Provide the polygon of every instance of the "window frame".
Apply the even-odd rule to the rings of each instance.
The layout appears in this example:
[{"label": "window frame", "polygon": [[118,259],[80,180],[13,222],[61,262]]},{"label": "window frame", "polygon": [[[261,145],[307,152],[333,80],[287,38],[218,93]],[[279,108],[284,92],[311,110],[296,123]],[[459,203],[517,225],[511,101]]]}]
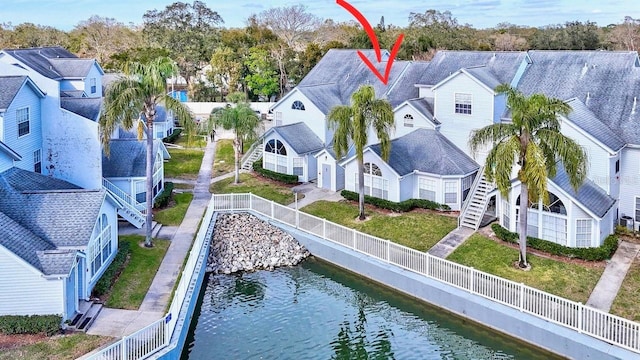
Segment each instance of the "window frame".
[{"label": "window frame", "polygon": [[[589,218],[578,218],[575,222],[575,234],[576,242],[575,246],[579,248],[591,247],[591,245],[593,234],[593,220]],[[584,232],[584,226],[581,233],[581,229],[580,222],[588,222],[588,227],[587,225],[588,232]],[[585,244],[584,240],[580,244],[579,239],[580,235],[588,235],[587,241]]]},{"label": "window frame", "polygon": [[469,116],[473,114],[472,107],[473,109],[473,97],[471,93],[458,93],[457,91],[454,95],[454,113],[461,115],[469,115]]},{"label": "window frame", "polygon": [[[16,121],[18,134],[18,138],[20,138],[26,136],[30,134],[30,108],[28,107],[24,107],[16,109]],[[22,116],[21,117],[20,111],[24,111],[22,110],[26,111],[26,120],[22,119],[24,121],[21,121]],[[21,125],[26,123],[26,131],[25,133],[21,133]]]},{"label": "window frame", "polygon": [[[444,200],[445,204],[457,204],[458,200],[458,181],[450,181],[445,180],[444,182],[443,180],[443,186]],[[447,187],[453,185],[453,191],[447,191],[452,189],[447,189]],[[447,201],[450,200],[451,195],[455,196],[455,200],[451,201]]]},{"label": "window frame", "polygon": [[42,156],[41,149],[38,149],[33,152],[34,170],[34,172],[42,174]]},{"label": "window frame", "polygon": [[304,176],[304,161],[302,157],[294,157],[293,160],[293,172],[292,170],[293,175],[302,176]]},{"label": "window frame", "polygon": [[95,94],[97,91],[97,83],[96,78],[90,78],[90,90],[91,94]]},{"label": "window frame", "polygon": [[[418,196],[419,198],[431,201],[436,202],[437,194],[437,181],[434,179],[426,177],[420,177],[418,181]],[[427,195],[432,193],[434,198],[429,198],[428,196],[422,197],[422,190]]]},{"label": "window frame", "polygon": [[403,122],[404,127],[408,127],[413,128],[414,126],[414,119],[413,115],[406,113],[403,118],[404,120],[404,124]]},{"label": "window frame", "polygon": [[306,111],[305,106],[303,102],[299,100],[296,100],[292,103],[291,108],[293,110]]}]

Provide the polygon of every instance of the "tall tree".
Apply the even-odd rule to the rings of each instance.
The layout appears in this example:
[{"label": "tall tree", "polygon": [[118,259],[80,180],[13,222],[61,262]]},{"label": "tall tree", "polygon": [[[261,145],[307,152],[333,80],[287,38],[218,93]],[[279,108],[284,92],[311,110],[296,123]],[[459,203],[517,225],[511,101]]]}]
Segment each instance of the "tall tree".
[{"label": "tall tree", "polygon": [[[156,117],[156,110],[158,105],[163,105],[168,111],[172,111],[174,115],[184,127],[191,128],[193,123],[191,113],[182,103],[166,94],[166,80],[178,71],[172,59],[161,57],[145,64],[139,63],[128,63],[124,70],[124,76],[109,85],[105,93],[104,110],[100,120],[101,139],[106,153],[109,154],[109,142],[112,133],[120,126],[130,130],[137,121],[139,140],[141,140],[146,124],[146,218],[145,227],[146,231],[145,246],[149,247],[153,246],[151,235],[152,229],[153,183],[153,124]],[[142,118],[146,121],[144,125]]]},{"label": "tall tree", "polygon": [[528,267],[526,255],[527,227],[527,211],[529,202],[537,203],[541,200],[548,204],[547,177],[555,177],[557,161],[561,163],[569,177],[571,184],[576,191],[583,182],[587,173],[587,156],[580,145],[561,133],[559,116],[567,116],[571,110],[570,106],[557,98],[549,98],[542,94],[526,96],[506,83],[497,87],[496,92],[507,95],[507,104],[512,114],[512,122],[493,124],[472,132],[469,143],[472,152],[476,153],[482,147],[492,145],[485,162],[485,175],[489,181],[495,181],[502,196],[507,199],[511,185],[511,175],[514,165],[518,166],[518,179],[521,183],[519,218],[519,265],[523,268]]},{"label": "tall tree", "polygon": [[180,70],[180,74],[190,86],[196,74],[209,62],[216,43],[217,35],[217,26],[224,22],[218,13],[208,8],[204,2],[195,0],[193,4],[178,2],[168,5],[163,11],[149,10],[143,16],[144,27],[143,32],[152,44],[169,50],[172,58],[176,60]]},{"label": "tall tree", "polygon": [[103,66],[111,56],[142,45],[140,33],[113,18],[101,17],[97,15],[93,15],[89,19],[79,22],[69,35],[78,39],[78,47],[77,52],[86,57],[93,57]]},{"label": "tall tree", "polygon": [[394,116],[392,107],[388,101],[376,98],[373,86],[369,85],[362,85],[351,95],[351,106],[340,105],[331,109],[328,116],[329,126],[335,130],[333,139],[335,152],[338,159],[346,155],[351,144],[354,144],[358,165],[359,209],[359,220],[365,220],[364,203],[364,170],[363,155],[364,149],[368,142],[368,135],[369,129],[373,129],[380,142],[382,157],[387,162],[391,150],[390,133],[394,126]]},{"label": "tall tree", "polygon": [[272,57],[269,51],[260,47],[254,47],[250,49],[250,53],[248,57],[245,61],[245,65],[247,66],[249,73],[245,78],[246,83],[248,87],[254,94],[268,98],[278,92],[279,84],[279,75]]},{"label": "tall tree", "polygon": [[239,173],[240,163],[240,154],[242,150],[243,141],[255,139],[256,135],[256,129],[261,121],[255,112],[246,101],[245,93],[233,93],[228,96],[228,100],[232,101],[234,105],[228,104],[225,108],[219,109],[214,109],[210,117],[210,123],[217,127],[221,127],[226,130],[233,130],[234,134],[233,144],[235,157],[234,161],[235,165],[235,176],[234,183],[237,184],[240,182]]},{"label": "tall tree", "polygon": [[322,20],[314,14],[307,12],[306,6],[300,4],[287,7],[272,8],[262,11],[258,16],[259,22],[274,33],[290,47],[301,51],[303,48],[297,49],[312,39],[314,31],[318,29],[322,23]]}]

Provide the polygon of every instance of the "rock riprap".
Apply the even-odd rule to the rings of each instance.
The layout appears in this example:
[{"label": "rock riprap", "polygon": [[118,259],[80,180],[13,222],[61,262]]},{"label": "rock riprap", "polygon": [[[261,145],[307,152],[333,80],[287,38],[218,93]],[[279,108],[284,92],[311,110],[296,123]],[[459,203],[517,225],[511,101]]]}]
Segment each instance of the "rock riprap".
[{"label": "rock riprap", "polygon": [[230,274],[240,271],[272,270],[277,267],[295,265],[310,255],[310,254],[294,237],[278,228],[248,213],[218,214],[208,259],[207,272]]}]

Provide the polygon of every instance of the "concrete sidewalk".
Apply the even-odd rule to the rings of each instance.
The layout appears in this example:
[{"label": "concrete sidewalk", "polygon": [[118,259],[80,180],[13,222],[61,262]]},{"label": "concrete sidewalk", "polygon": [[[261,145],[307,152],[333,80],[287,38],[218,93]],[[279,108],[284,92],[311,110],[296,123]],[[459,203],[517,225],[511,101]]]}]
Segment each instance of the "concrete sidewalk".
[{"label": "concrete sidewalk", "polygon": [[608,313],[632,263],[640,251],[640,244],[636,244],[622,241],[611,260],[608,263],[600,279],[593,290],[586,304],[587,305],[599,309]]},{"label": "concrete sidewalk", "polygon": [[445,258],[449,255],[459,246],[467,240],[471,235],[476,232],[472,229],[462,226],[455,229],[449,233],[429,250],[428,253],[434,256],[441,258]]},{"label": "concrete sidewalk", "polygon": [[88,331],[87,334],[120,337],[129,335],[164,316],[173,289],[179,274],[179,270],[183,264],[197,231],[201,219],[209,203],[211,196],[209,188],[215,151],[215,142],[210,142],[206,148],[194,190],[194,197],[180,226],[176,229],[166,254],[156,274],[148,292],[138,311],[104,308]]},{"label": "concrete sidewalk", "polygon": [[[318,188],[316,184],[311,182],[298,185],[292,188],[293,193],[303,194],[305,197],[299,197],[297,204],[297,208],[299,209],[316,201],[322,200],[335,202],[340,201],[345,199],[338,192],[334,192],[326,189]],[[296,208],[296,201],[288,205],[289,208]]]}]

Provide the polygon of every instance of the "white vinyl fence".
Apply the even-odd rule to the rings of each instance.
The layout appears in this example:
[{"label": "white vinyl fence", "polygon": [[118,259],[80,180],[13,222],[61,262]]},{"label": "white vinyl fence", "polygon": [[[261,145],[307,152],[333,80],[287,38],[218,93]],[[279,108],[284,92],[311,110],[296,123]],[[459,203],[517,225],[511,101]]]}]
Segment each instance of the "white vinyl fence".
[{"label": "white vinyl fence", "polygon": [[489,274],[354,230],[278,204],[251,194],[213,195],[184,269],[168,313],[164,318],[92,355],[86,359],[97,360],[133,360],[146,358],[167,346],[172,335],[202,247],[214,212],[250,210],[306,232],[392,264],[508,306],[630,350],[640,353],[640,324],[518,283]]},{"label": "white vinyl fence", "polygon": [[[190,289],[190,284],[198,261],[206,262],[206,258],[200,260],[200,253],[207,237],[207,233],[214,211],[213,198],[208,207],[195,240],[189,253],[187,262],[184,267],[180,281],[177,286],[167,314],[161,319],[134,333],[87,357],[86,360],[134,360],[147,358],[162,349],[168,346],[180,315],[180,311],[182,307],[187,293]],[[185,324],[187,330],[190,324]]]},{"label": "white vinyl fence", "polygon": [[640,324],[528,286],[505,279],[382,239],[375,237],[275,203],[251,194],[226,194],[213,196],[212,202],[215,211],[242,210],[250,210],[306,232],[400,267],[446,283],[472,293],[569,328],[630,350],[640,353]]}]

